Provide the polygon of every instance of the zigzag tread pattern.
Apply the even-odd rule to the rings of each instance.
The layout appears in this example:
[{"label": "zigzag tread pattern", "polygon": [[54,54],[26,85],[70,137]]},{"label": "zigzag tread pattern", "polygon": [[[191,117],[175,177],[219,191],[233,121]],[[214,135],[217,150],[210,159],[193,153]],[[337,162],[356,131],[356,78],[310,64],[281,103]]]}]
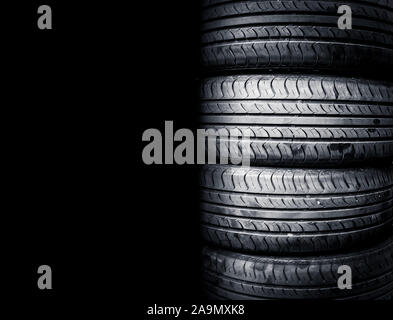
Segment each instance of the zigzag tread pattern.
[{"label": "zigzag tread pattern", "polygon": [[[216,153],[222,155],[221,149],[225,149],[231,163],[235,163],[235,160],[248,158],[254,165],[304,165],[313,164],[323,166],[335,163],[351,163],[374,160],[388,159],[393,157],[393,86],[384,82],[360,79],[356,80],[341,77],[301,76],[293,75],[242,75],[238,76],[206,78],[201,87],[201,96],[202,100],[200,121],[204,129],[209,129],[221,134]],[[245,149],[241,140],[250,141],[249,149]],[[223,134],[227,134],[228,140]]]},{"label": "zigzag tread pattern", "polygon": [[393,52],[391,48],[393,32],[393,11],[380,4],[370,2],[350,3],[354,17],[353,27],[349,30],[341,30],[337,28],[338,15],[337,11],[340,1],[328,1],[256,1],[226,2],[209,7],[204,10],[203,15],[205,22],[202,26],[202,62],[206,67],[222,69],[265,69],[294,69],[315,70],[336,69],[355,70],[368,73],[374,68],[393,69]]},{"label": "zigzag tread pattern", "polygon": [[332,141],[337,140],[350,140],[355,141],[360,139],[365,140],[370,140],[374,141],[381,140],[393,139],[393,128],[378,128],[373,127],[359,128],[345,128],[298,127],[275,126],[271,127],[255,126],[219,126],[221,125],[213,126],[206,125],[201,127],[213,135],[219,135],[222,137],[226,136],[239,138],[244,137],[260,139],[314,139],[331,139]]},{"label": "zigzag tread pattern", "polygon": [[[283,13],[305,13],[310,15],[311,17],[317,14],[335,15],[339,16],[337,12],[340,5],[343,3],[339,1],[317,1],[303,0],[299,1],[287,0],[277,1],[255,0],[248,0],[250,1],[245,1],[220,4],[203,10],[203,20],[213,20],[217,19],[255,14],[263,14],[263,15],[272,13],[276,14]],[[393,12],[387,8],[382,8],[371,3],[362,3],[350,1],[346,4],[350,5],[353,16],[359,18],[366,18],[375,19],[391,23],[393,16]]]},{"label": "zigzag tread pattern", "polygon": [[354,103],[342,103],[338,100],[330,103],[306,102],[278,101],[273,100],[269,101],[265,101],[257,100],[253,101],[247,100],[242,101],[223,99],[219,99],[215,101],[201,101],[201,113],[207,115],[211,114],[236,115],[245,115],[249,114],[256,115],[290,115],[317,116],[322,115],[327,116],[356,117],[372,117],[377,118],[380,116],[393,117],[393,104],[382,105],[369,103],[371,104],[358,102]]},{"label": "zigzag tread pattern", "polygon": [[202,168],[200,184],[202,187],[216,190],[275,195],[273,194],[308,195],[319,195],[328,194],[332,196],[335,194],[351,193],[367,191],[379,189],[385,187],[391,186],[393,182],[393,167],[341,169],[307,169],[285,168],[273,168],[269,167],[261,168],[250,168],[225,165],[207,165]]},{"label": "zigzag tread pattern", "polygon": [[245,99],[284,100],[288,99],[299,100],[324,100],[342,102],[347,102],[352,101],[364,104],[373,102],[389,104],[393,103],[393,87],[388,83],[379,81],[360,79],[354,79],[341,77],[302,75],[241,75],[237,76],[229,76],[208,78],[201,84],[201,100],[222,100]]},{"label": "zigzag tread pattern", "polygon": [[[393,0],[355,0],[357,4],[362,3],[368,5],[373,5],[381,7],[383,7],[388,10],[393,9]],[[244,2],[248,0],[202,0],[201,3],[203,8],[212,7],[219,5],[228,4],[232,3],[233,4],[237,3],[238,2]],[[324,0],[327,1],[332,1],[337,3],[337,0]],[[348,1],[349,4],[352,1]],[[272,1],[270,0],[265,0],[268,1]]]},{"label": "zigzag tread pattern", "polygon": [[374,46],[380,46],[391,47],[393,42],[393,36],[388,34],[381,33],[374,31],[350,29],[341,30],[337,27],[315,26],[273,25],[275,26],[255,26],[231,28],[206,32],[202,34],[201,41],[204,46],[214,45],[221,43],[229,44],[239,42],[262,40],[301,40],[310,41],[312,40],[320,42],[329,41],[340,41],[348,43],[368,44]]},{"label": "zigzag tread pattern", "polygon": [[351,248],[374,238],[388,230],[393,220],[393,202],[392,198],[393,168],[380,169],[379,173],[373,169],[366,170],[362,169],[347,170],[329,169],[292,169],[254,168],[248,169],[232,166],[205,166],[201,175],[202,197],[201,207],[203,236],[209,242],[225,248],[247,251],[268,252],[321,252]]},{"label": "zigzag tread pattern", "polygon": [[[388,296],[393,288],[393,238],[390,238],[368,249],[356,250],[350,254],[332,255],[322,257],[316,256],[299,258],[291,257],[278,257],[245,255],[218,249],[205,248],[203,252],[203,263],[205,271],[205,278],[213,291],[218,290],[221,296],[228,299],[233,295],[243,296],[247,299],[302,299],[306,298],[317,299],[352,299],[375,298]],[[353,269],[354,285],[353,290],[338,290],[337,283],[339,277],[338,268],[343,265],[349,265]]]},{"label": "zigzag tread pattern", "polygon": [[202,49],[202,62],[205,67],[232,69],[243,69],[266,68],[276,69],[280,68],[285,69],[317,69],[321,70],[332,69],[344,69],[346,70],[360,67],[366,71],[377,68],[392,69],[392,64],[393,50],[389,48],[385,48],[363,45],[358,45],[330,42],[308,41],[258,41],[230,44],[221,44],[206,47]]},{"label": "zigzag tread pattern", "polygon": [[[384,7],[388,9],[393,9],[393,0],[360,0],[362,1],[357,1],[357,3],[363,3],[371,5],[376,5]],[[243,1],[245,0],[202,0],[202,6],[205,7],[209,7],[226,3],[234,3]],[[335,1],[337,0],[332,0]]]}]

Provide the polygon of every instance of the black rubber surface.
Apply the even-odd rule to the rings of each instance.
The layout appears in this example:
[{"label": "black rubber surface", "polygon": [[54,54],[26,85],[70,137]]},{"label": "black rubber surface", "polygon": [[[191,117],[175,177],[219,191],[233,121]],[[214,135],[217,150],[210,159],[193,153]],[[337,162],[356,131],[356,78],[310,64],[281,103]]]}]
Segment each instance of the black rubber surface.
[{"label": "black rubber surface", "polygon": [[329,169],[257,168],[248,168],[235,166],[211,165],[203,167],[201,174],[201,199],[202,227],[204,238],[212,244],[225,248],[249,252],[288,253],[308,253],[347,249],[364,244],[390,229],[393,217],[393,168]]},{"label": "black rubber surface", "polygon": [[[387,160],[393,158],[393,86],[385,82],[339,77],[327,77],[306,75],[236,75],[232,76],[207,78],[203,83],[201,90],[201,126],[214,132],[227,134],[219,140],[231,159],[237,160],[245,156],[249,157],[252,164],[263,165],[303,165],[324,166],[378,160]],[[244,156],[239,137],[251,142],[250,154]]]},{"label": "black rubber surface", "polygon": [[[348,71],[359,73],[371,73],[377,70],[389,73],[393,66],[393,1],[318,1],[312,0],[281,1],[249,0],[247,1],[234,1],[206,2],[202,15],[202,60],[204,65],[210,69],[256,69],[260,70],[284,69]],[[342,30],[338,29],[338,20],[341,15],[336,12],[341,5],[351,6],[353,17],[352,29]]]},{"label": "black rubber surface", "polygon": [[[350,253],[325,256],[299,257],[274,257],[263,255],[258,256],[248,255],[211,248],[205,248],[203,252],[204,276],[206,283],[206,289],[210,298],[217,299],[243,300],[274,299],[349,299],[354,300],[387,299],[391,298],[393,289],[393,236],[388,239],[370,248],[354,251]],[[338,271],[339,267],[344,265],[352,268],[352,290],[339,290],[338,285],[338,280],[341,275]]]}]

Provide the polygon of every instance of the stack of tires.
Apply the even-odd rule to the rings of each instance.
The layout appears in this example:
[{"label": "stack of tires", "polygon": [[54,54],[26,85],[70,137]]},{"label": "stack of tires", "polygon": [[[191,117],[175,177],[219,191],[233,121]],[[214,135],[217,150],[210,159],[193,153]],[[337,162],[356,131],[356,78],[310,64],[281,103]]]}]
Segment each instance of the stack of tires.
[{"label": "stack of tires", "polygon": [[[201,210],[203,235],[207,245],[203,251],[203,271],[206,293],[212,299],[259,299],[391,299],[393,295],[393,85],[386,80],[393,71],[393,0],[308,1],[228,0],[203,0],[202,61],[207,74],[201,86],[201,128],[228,132],[228,164],[206,164],[201,171]],[[250,166],[235,165],[243,149],[229,147],[229,143],[239,146],[243,136],[248,138],[250,146]],[[351,8],[353,25],[348,29],[339,29],[339,9],[343,4]],[[345,289],[340,286],[340,278],[347,274]]]}]

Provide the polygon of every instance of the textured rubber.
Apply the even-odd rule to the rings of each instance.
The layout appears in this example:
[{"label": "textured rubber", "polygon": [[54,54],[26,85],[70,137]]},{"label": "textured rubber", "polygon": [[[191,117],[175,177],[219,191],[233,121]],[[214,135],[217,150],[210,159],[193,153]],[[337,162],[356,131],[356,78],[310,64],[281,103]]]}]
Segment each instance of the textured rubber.
[{"label": "textured rubber", "polygon": [[[238,75],[234,76],[206,78],[201,87],[201,127],[226,134],[229,137],[220,139],[221,146],[225,145],[230,158],[238,160],[243,154],[239,137],[249,137],[251,143],[250,158],[252,164],[261,165],[306,165],[325,166],[374,160],[388,160],[393,158],[393,86],[385,82],[339,77],[328,77],[304,75]],[[217,147],[219,156],[221,149]]]},{"label": "textured rubber", "polygon": [[[217,299],[245,300],[296,299],[319,299],[358,300],[387,299],[391,298],[393,287],[393,236],[389,239],[371,248],[355,251],[351,253],[337,255],[304,257],[284,257],[254,256],[210,248],[205,248],[203,252],[204,278],[206,284],[205,288],[210,298]],[[338,286],[338,279],[343,275],[338,273],[339,266],[350,266],[352,271],[352,290],[341,290]]]},{"label": "textured rubber", "polygon": [[[393,1],[391,0],[358,0],[355,2],[360,3],[362,3],[380,6],[381,7],[389,9],[393,9]],[[229,3],[233,3],[237,1],[239,2],[242,0],[202,0],[201,2],[203,8],[211,7],[218,4]],[[350,2],[345,2],[348,3]]]},{"label": "textured rubber", "polygon": [[234,166],[208,165],[203,167],[200,180],[201,190],[202,229],[204,238],[212,244],[225,248],[253,252],[288,253],[320,252],[345,249],[358,246],[382,234],[391,227],[393,219],[393,166],[385,168],[340,169],[249,168]]},{"label": "textured rubber", "polygon": [[[340,1],[328,0],[324,1],[306,0],[286,1],[250,0],[246,1],[227,1],[207,2],[202,14],[202,63],[210,69],[285,69],[350,71],[360,73],[369,73],[377,70],[390,72],[393,67],[393,1]],[[351,7],[353,18],[352,29],[342,30],[338,28],[338,21],[340,16],[337,12],[340,5],[347,5]]]}]

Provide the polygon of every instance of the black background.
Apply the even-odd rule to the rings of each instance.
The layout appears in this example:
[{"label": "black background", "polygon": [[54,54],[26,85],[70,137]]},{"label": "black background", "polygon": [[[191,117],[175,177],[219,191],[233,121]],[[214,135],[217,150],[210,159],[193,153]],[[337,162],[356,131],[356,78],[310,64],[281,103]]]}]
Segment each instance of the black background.
[{"label": "black background", "polygon": [[[198,212],[198,167],[173,165],[147,166],[142,163],[142,133],[149,128],[163,129],[165,119],[174,121],[175,129],[196,127],[198,82],[201,76],[199,65],[199,6],[197,1],[144,1],[120,2],[75,1],[15,2],[4,10],[3,28],[5,57],[3,125],[5,189],[3,195],[6,209],[3,213],[4,249],[9,255],[4,273],[17,298],[24,296],[38,308],[52,306],[51,316],[77,305],[85,306],[92,304],[94,312],[112,304],[124,303],[129,314],[135,312],[129,305],[135,303],[139,312],[143,313],[146,307],[155,303],[196,303],[202,300],[200,277],[200,236]],[[37,28],[37,7],[42,4],[50,4],[53,11],[53,30],[42,31]],[[44,263],[53,268],[53,290],[41,291],[37,288],[37,267]],[[292,314],[291,310],[274,305],[269,308],[277,315]],[[359,310],[359,304],[346,309],[350,315]]]},{"label": "black background", "polygon": [[[19,4],[7,10],[16,13],[13,31],[7,33],[7,92],[10,98],[6,112],[6,141],[10,150],[8,161],[9,186],[7,191],[12,199],[8,218],[17,240],[15,250],[10,250],[24,277],[18,284],[40,301],[43,297],[58,301],[72,296],[77,302],[88,297],[124,297],[124,293],[136,295],[141,301],[192,301],[201,297],[199,275],[200,236],[198,214],[198,166],[161,165],[149,167],[142,162],[142,133],[149,128],[163,129],[165,120],[174,121],[175,129],[195,127],[199,73],[198,33],[199,5],[182,1],[162,2],[133,2],[129,5],[112,2],[105,3],[69,1],[47,1],[53,11],[53,30],[38,30],[37,25],[37,9],[42,3]],[[53,291],[40,291],[37,287],[37,267],[44,263],[53,268]]]}]

